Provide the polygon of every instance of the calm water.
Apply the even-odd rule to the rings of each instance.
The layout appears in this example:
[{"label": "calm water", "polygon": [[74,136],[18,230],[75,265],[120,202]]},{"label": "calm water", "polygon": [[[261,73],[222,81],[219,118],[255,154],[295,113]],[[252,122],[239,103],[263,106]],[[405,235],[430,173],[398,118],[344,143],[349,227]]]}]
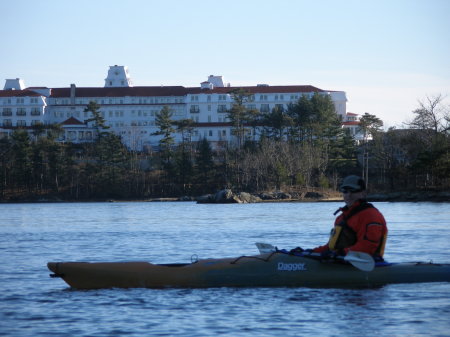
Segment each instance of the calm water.
[{"label": "calm water", "polygon": [[[0,204],[0,336],[300,336],[450,336],[450,283],[391,285],[376,289],[358,290],[295,288],[195,289],[180,289],[158,290],[147,289],[82,291],[70,290],[62,280],[49,278],[46,263],[50,261],[110,261],[143,260],[159,263],[189,262],[195,253],[199,258],[240,256],[256,253],[255,241],[273,243],[280,248],[311,247],[325,243],[333,220],[333,213],[342,203],[288,203],[233,205],[200,205],[188,203],[80,203],[58,204]],[[419,261],[450,262],[450,204],[420,203],[376,203],[377,207],[386,215],[390,230],[386,258],[392,262]]]}]

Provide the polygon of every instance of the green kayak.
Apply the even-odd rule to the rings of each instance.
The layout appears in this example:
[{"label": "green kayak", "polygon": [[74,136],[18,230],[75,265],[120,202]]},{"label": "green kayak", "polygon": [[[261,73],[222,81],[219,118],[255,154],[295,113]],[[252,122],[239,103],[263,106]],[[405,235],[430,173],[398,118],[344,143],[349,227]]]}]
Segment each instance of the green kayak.
[{"label": "green kayak", "polygon": [[199,260],[189,264],[154,264],[146,262],[115,262],[97,263],[75,262],[48,262],[48,268],[53,272],[52,277],[60,277],[70,286],[77,289],[123,288],[163,288],[167,287],[186,288],[230,287],[375,287],[389,284],[431,282],[450,282],[450,264],[438,264],[418,262],[400,263],[378,263],[368,271],[362,270],[356,266],[342,260],[325,261],[307,256],[297,256],[278,251],[258,255],[233,258]]}]

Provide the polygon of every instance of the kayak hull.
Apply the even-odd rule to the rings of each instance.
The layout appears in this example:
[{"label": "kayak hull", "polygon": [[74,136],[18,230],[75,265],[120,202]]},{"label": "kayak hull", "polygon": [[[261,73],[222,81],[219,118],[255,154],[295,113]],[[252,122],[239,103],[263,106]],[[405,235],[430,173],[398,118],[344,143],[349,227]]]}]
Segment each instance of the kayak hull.
[{"label": "kayak hull", "polygon": [[327,262],[300,256],[295,256],[277,252],[266,254],[234,258],[214,259],[206,259],[190,264],[177,264],[159,265],[146,262],[105,262],[97,263],[75,262],[49,262],[48,267],[56,276],[60,277],[73,288],[80,289],[125,288],[163,288],[167,287],[184,288],[239,287],[375,287],[388,284],[405,283],[436,282],[450,282],[450,264],[414,263],[402,263],[381,265],[369,272],[362,271],[348,264],[340,262]]}]

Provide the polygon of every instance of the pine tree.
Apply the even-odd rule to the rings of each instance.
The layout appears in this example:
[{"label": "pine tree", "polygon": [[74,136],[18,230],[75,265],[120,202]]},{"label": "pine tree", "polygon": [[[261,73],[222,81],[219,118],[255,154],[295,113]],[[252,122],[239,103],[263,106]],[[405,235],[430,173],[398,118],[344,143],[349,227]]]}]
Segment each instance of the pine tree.
[{"label": "pine tree", "polygon": [[97,136],[101,136],[99,135],[105,132],[99,130],[105,130],[110,128],[110,127],[106,125],[106,121],[102,115],[100,111],[101,106],[99,105],[94,101],[90,101],[89,103],[84,110],[84,112],[91,112],[93,116],[85,121],[86,123],[93,122],[93,126],[96,130],[97,132]]},{"label": "pine tree", "polygon": [[156,114],[155,123],[156,126],[159,127],[159,130],[151,134],[154,135],[159,135],[164,136],[160,139],[159,144],[161,153],[167,164],[170,160],[172,147],[175,141],[172,135],[175,131],[173,125],[174,121],[172,119],[172,114],[168,106],[164,106],[160,112]]}]

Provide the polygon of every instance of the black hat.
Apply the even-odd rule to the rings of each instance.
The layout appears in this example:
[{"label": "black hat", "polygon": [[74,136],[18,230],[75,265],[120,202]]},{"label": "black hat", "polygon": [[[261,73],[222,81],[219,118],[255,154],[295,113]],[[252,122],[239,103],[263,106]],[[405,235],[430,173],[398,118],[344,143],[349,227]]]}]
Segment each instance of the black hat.
[{"label": "black hat", "polygon": [[358,192],[363,191],[366,189],[366,185],[364,180],[360,177],[355,175],[351,175],[344,178],[344,179],[340,187],[340,191],[342,192],[346,190],[349,190],[353,192]]}]

